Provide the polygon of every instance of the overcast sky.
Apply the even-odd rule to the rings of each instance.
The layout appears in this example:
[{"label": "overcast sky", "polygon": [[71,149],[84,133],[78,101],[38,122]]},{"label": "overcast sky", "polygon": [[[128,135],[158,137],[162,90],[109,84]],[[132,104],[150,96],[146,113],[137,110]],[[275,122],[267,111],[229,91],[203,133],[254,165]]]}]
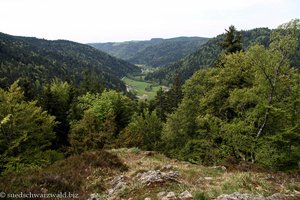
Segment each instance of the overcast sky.
[{"label": "overcast sky", "polygon": [[194,36],[213,37],[224,32],[224,29],[231,25],[235,25],[238,30],[242,29],[247,30],[258,27],[265,27],[274,28],[281,24],[289,21],[295,18],[300,18],[300,0],[191,0],[0,0],[0,32],[14,35],[31,36],[48,39],[65,39],[83,43],[92,42],[124,41],[133,40],[143,40],[156,37],[167,38],[182,36]]}]

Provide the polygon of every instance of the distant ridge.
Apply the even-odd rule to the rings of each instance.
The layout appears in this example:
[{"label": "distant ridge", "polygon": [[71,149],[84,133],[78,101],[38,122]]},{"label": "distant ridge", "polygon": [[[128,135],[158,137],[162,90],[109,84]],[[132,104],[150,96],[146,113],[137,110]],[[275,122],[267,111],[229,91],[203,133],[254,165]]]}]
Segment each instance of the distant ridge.
[{"label": "distant ridge", "polygon": [[178,37],[174,38],[167,39],[157,38],[153,38],[149,40],[141,41],[131,41],[121,42],[113,43],[115,42],[105,43],[90,43],[90,45],[98,49],[108,53],[114,56],[128,61],[135,64],[146,65],[154,67],[158,67],[172,63],[179,60],[194,51],[203,44],[208,41],[208,38],[198,37]]},{"label": "distant ridge", "polygon": [[[195,51],[184,58],[176,62],[162,67],[158,70],[146,76],[145,79],[150,80],[155,80],[160,82],[162,81],[166,83],[171,83],[173,80],[176,74],[180,74],[181,79],[184,81],[191,77],[194,72],[202,68],[211,67],[215,62],[218,57],[222,51],[218,43],[223,40],[225,34],[221,34],[216,37],[209,40]],[[256,43],[268,46],[271,32],[271,30],[267,28],[258,28],[246,31],[241,31],[243,44],[244,47],[247,48],[252,44]]]},{"label": "distant ridge", "polygon": [[134,73],[139,72],[139,69],[134,65],[122,60],[113,57],[105,53],[87,45],[65,40],[57,40],[53,41],[31,37],[26,37],[14,36],[2,33],[0,33],[0,86],[5,87],[9,85],[14,81],[21,77],[26,77],[33,82],[37,81],[42,83],[47,82],[53,78],[57,77],[63,80],[68,80],[73,82],[78,85],[82,82],[85,76],[90,76],[95,81],[107,88],[112,88],[125,91],[126,88],[124,84],[120,79],[128,73]]}]

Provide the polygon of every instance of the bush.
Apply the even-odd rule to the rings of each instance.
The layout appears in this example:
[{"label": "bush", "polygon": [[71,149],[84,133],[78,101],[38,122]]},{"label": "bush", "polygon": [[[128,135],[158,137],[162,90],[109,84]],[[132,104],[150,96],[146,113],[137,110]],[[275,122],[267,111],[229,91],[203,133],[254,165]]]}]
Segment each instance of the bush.
[{"label": "bush", "polygon": [[[94,152],[86,152],[80,155],[76,155],[57,162],[45,168],[32,168],[22,172],[14,173],[16,172],[7,173],[0,178],[0,188],[7,193],[29,192],[42,193],[42,190],[47,190],[47,193],[70,192],[81,194],[86,193],[86,190],[93,190],[96,188],[100,190],[104,190],[104,187],[101,182],[91,187],[87,185],[83,185],[86,181],[87,177],[93,176],[95,171],[98,170],[97,176],[104,178],[114,171],[123,171],[127,170],[127,166],[122,163],[117,156],[111,154],[105,151],[96,151]],[[49,152],[48,155],[56,159],[60,157],[57,153]]]},{"label": "bush", "polygon": [[203,192],[196,192],[194,196],[194,199],[197,200],[209,200],[210,198]]}]

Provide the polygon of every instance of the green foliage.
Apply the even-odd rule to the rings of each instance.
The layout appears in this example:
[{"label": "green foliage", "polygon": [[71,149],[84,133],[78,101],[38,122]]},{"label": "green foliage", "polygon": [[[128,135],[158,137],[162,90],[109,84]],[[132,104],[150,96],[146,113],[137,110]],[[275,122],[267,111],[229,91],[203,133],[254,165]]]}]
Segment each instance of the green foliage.
[{"label": "green foliage", "polygon": [[55,139],[55,135],[53,129],[56,124],[54,117],[49,115],[39,107],[37,107],[35,101],[26,101],[22,91],[17,82],[14,82],[7,91],[0,89],[0,117],[1,121],[0,128],[0,137],[1,171],[10,170],[15,171],[21,170],[26,166],[30,166],[39,165],[51,162],[51,159],[48,159],[46,154],[40,157],[36,155],[42,155],[45,150],[49,149],[51,142]]},{"label": "green foliage", "polygon": [[72,122],[71,126],[70,141],[71,147],[71,151],[75,153],[79,153],[85,151],[89,149],[97,149],[102,148],[106,145],[113,143],[113,141],[118,135],[120,131],[126,127],[130,120],[133,113],[133,102],[127,97],[115,91],[105,91],[101,94],[92,94],[88,93],[84,96],[78,97],[78,103],[75,109],[77,113],[81,114],[81,118]]},{"label": "green foliage", "polygon": [[177,108],[181,101],[183,96],[182,91],[180,75],[176,75],[175,80],[174,79],[172,87],[166,91],[164,91],[161,87],[161,89],[157,91],[155,98],[151,103],[150,101],[150,106],[151,110],[156,110],[157,113],[160,119],[164,122],[166,121],[166,116],[171,113]]},{"label": "green foliage", "polygon": [[241,45],[242,40],[241,35],[232,24],[229,28],[229,30],[226,30],[225,38],[224,41],[220,42],[219,45],[224,49],[226,53],[234,53],[243,50],[242,43]]},{"label": "green foliage", "polygon": [[163,138],[168,154],[174,156],[194,162],[198,162],[206,164],[213,164],[229,157],[234,157],[239,160],[255,162],[273,168],[282,169],[295,168],[299,159],[299,145],[300,139],[299,130],[299,118],[300,106],[299,102],[300,90],[300,74],[290,67],[289,58],[297,48],[297,35],[287,34],[287,31],[272,32],[270,47],[267,49],[259,45],[252,46],[248,51],[230,54],[223,57],[224,67],[202,70],[198,71],[184,86],[184,98],[178,109],[168,117],[167,122],[163,129]]},{"label": "green foliage", "polygon": [[68,140],[69,124],[67,116],[70,109],[71,102],[73,101],[74,95],[74,89],[68,82],[64,82],[55,77],[50,84],[45,85],[43,90],[43,94],[41,98],[41,103],[45,110],[47,110],[49,114],[55,116],[58,123],[54,130],[56,133],[57,137],[54,143],[55,148],[59,148],[68,144]]},{"label": "green foliage", "polygon": [[200,46],[204,44],[209,39],[200,37],[178,37],[180,38],[162,39],[152,39],[148,41],[135,41],[116,43],[97,43],[89,44],[92,46],[119,58],[126,60],[132,63],[146,65],[156,67],[160,67],[174,62],[179,60],[189,54],[193,52]]},{"label": "green foliage", "polygon": [[122,132],[118,140],[120,142],[118,142],[120,146],[132,147],[136,147],[137,146],[147,150],[157,150],[159,149],[161,134],[162,126],[162,122],[157,116],[155,112],[151,112],[151,114],[148,110],[144,110],[140,115],[136,114],[133,116],[131,121],[128,125]]},{"label": "green foliage", "polygon": [[[176,75],[180,73],[183,83],[194,74],[197,70],[214,66],[222,51],[221,47],[219,45],[220,42],[224,41],[225,34],[223,34],[209,40],[204,44],[198,48],[195,52],[190,54],[184,58],[172,64],[167,65],[162,67],[158,70],[152,73],[148,74],[145,78],[147,80],[154,80],[169,83],[171,83]],[[266,28],[258,28],[253,30],[245,31],[240,31],[241,36],[242,40],[242,45],[246,50],[250,46],[254,44],[261,44],[268,47],[270,36],[271,30]]]},{"label": "green foliage", "polygon": [[197,200],[209,200],[209,197],[203,192],[198,192],[194,195],[194,199]]},{"label": "green foliage", "polygon": [[140,64],[144,64],[150,66],[157,67],[161,67],[172,63],[177,61],[194,52],[198,48],[202,45],[206,43],[208,39],[206,38],[176,38],[172,39],[168,39],[159,44],[153,45],[146,48],[139,52],[131,58],[128,61],[132,63]]},{"label": "green foliage", "polygon": [[39,84],[49,83],[55,76],[62,80],[66,80],[78,86],[82,85],[83,89],[88,89],[88,87],[99,92],[104,88],[111,88],[125,91],[126,88],[123,82],[119,80],[122,77],[129,73],[136,73],[140,72],[139,68],[127,62],[115,58],[103,52],[97,50],[87,45],[77,43],[73,42],[60,40],[56,41],[50,41],[34,38],[20,37],[12,36],[0,33],[0,44],[1,48],[0,57],[0,87],[7,87],[19,78],[30,79],[29,87],[38,89]]},{"label": "green foliage", "polygon": [[156,91],[158,91],[161,86],[156,84],[155,86],[153,83],[138,79],[134,77],[128,77],[130,76],[126,77],[125,76],[122,80],[131,88],[129,90],[137,96],[143,97],[143,96],[147,97],[148,101],[149,99],[153,99],[156,93]]}]

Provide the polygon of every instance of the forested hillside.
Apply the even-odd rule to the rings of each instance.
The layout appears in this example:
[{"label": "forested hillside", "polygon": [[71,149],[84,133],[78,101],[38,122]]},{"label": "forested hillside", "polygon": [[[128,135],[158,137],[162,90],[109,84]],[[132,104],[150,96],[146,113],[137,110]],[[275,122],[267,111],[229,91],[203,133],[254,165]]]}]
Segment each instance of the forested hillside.
[{"label": "forested hillside", "polygon": [[139,72],[139,69],[135,66],[127,62],[115,58],[105,53],[95,49],[89,46],[73,42],[60,40],[52,41],[27,37],[18,37],[0,33],[0,87],[7,87],[19,78],[29,79],[31,83],[41,84],[49,82],[55,77],[59,78],[63,80],[67,80],[77,85],[89,82],[93,82],[104,88],[112,88],[120,90],[125,90],[125,85],[119,79],[126,75],[128,73],[134,73]]},{"label": "forested hillside", "polygon": [[136,41],[118,42],[98,43],[89,43],[88,45],[92,46],[118,58],[123,58],[121,59],[127,60],[131,58],[139,52],[150,46],[159,44],[164,40],[160,38],[153,38],[153,39],[146,41]]},{"label": "forested hillside", "polygon": [[[167,90],[159,89],[152,100],[138,100],[121,91],[99,87],[99,75],[112,72],[112,77],[117,78],[127,72],[137,72],[136,68],[124,61],[117,60],[93,48],[64,41],[49,41],[3,35],[1,42],[1,69],[4,73],[0,90],[0,181],[1,195],[19,192],[39,194],[56,194],[60,192],[73,192],[81,199],[91,198],[96,199],[164,199],[173,198],[206,200],[210,199],[225,200],[233,199],[282,200],[298,200],[300,195],[300,180],[299,175],[300,161],[300,73],[297,67],[299,52],[300,20],[295,19],[271,31],[267,29],[257,29],[240,33],[233,25],[222,35],[215,38],[196,52],[181,61],[186,68],[181,68],[171,76],[173,84]],[[79,66],[73,70],[69,63],[95,67],[91,74],[81,73]],[[123,63],[128,67],[120,71],[112,65]],[[204,63],[206,68],[197,68],[197,63]],[[109,64],[105,65],[105,61],[96,59],[103,56]],[[78,85],[76,77],[84,79]],[[57,72],[54,64],[59,64],[60,68]],[[75,58],[87,58],[83,59],[71,60]],[[57,75],[53,79],[49,75]]]},{"label": "forested hillside", "polygon": [[[180,74],[182,79],[186,80],[191,77],[194,72],[202,68],[212,67],[219,56],[221,54],[222,50],[219,44],[224,38],[224,33],[214,38],[209,40],[209,41],[198,48],[198,50],[179,61],[172,64],[161,67],[159,70],[151,74],[149,74],[144,78],[147,80],[154,80],[162,82],[171,83],[174,78],[175,74]],[[241,31],[242,43],[246,50],[250,45],[255,43],[265,45],[267,46],[269,43],[269,39],[271,30],[267,28],[258,28],[253,30],[245,31]]]},{"label": "forested hillside", "polygon": [[177,37],[179,38],[163,39],[158,38],[147,41],[133,41],[117,43],[99,43],[89,44],[92,46],[108,53],[119,58],[123,59],[135,64],[148,65],[146,66],[158,67],[172,63],[182,58],[196,50],[198,47],[207,42],[208,38],[198,37]]}]

